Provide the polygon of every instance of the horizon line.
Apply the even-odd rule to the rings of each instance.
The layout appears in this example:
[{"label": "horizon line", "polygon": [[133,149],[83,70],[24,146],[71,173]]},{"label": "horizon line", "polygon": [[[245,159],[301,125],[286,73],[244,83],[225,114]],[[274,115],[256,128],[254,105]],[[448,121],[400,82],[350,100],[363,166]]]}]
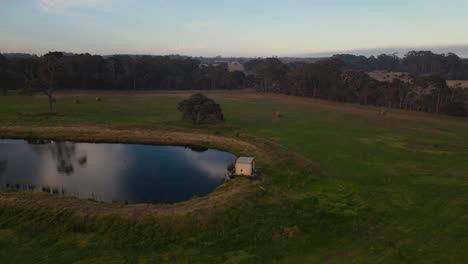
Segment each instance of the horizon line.
[{"label": "horizon line", "polygon": [[[133,53],[129,52],[115,53],[85,52],[80,52],[60,50],[52,50],[42,53],[36,53],[24,51],[23,52],[13,51],[0,52],[0,54],[20,54],[37,56],[41,56],[50,52],[56,51],[71,54],[87,54],[103,56],[116,56],[120,55],[137,56],[182,56],[196,58],[214,58],[218,57],[223,58],[298,58],[326,58],[334,56],[332,55],[345,54],[369,57],[383,54],[390,55],[394,54],[401,58],[400,53],[406,53],[410,51],[430,51],[436,54],[444,54],[453,53],[462,58],[468,58],[468,43],[466,44],[443,45],[435,46],[428,45],[412,46],[397,46],[375,47],[352,49],[329,51],[304,53],[277,55],[273,54],[269,56],[243,55],[230,55],[226,56],[221,54],[217,55],[190,55],[182,53],[138,53],[140,52]],[[454,48],[459,50],[447,51]]]}]

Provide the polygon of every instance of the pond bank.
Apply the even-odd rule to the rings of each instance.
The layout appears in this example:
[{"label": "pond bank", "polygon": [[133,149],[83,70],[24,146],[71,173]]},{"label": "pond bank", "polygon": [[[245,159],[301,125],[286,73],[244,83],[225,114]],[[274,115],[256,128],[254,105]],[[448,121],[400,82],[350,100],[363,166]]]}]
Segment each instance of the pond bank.
[{"label": "pond bank", "polygon": [[[36,193],[25,193],[6,191],[0,193],[0,206],[15,207],[22,207],[32,209],[49,209],[55,211],[65,210],[74,213],[86,215],[107,216],[116,215],[128,218],[179,214],[186,214],[201,209],[220,209],[234,202],[250,192],[258,190],[256,183],[248,179],[236,179],[222,185],[212,193],[204,197],[196,197],[188,201],[169,205],[157,204],[146,204],[128,205],[113,203],[102,203],[94,201]],[[229,151],[237,154],[264,155],[264,151],[252,144],[239,139],[214,135],[184,132],[134,129],[115,129],[106,127],[90,126],[55,126],[35,127],[13,126],[0,126],[0,138],[13,138],[29,139],[46,138],[50,140],[70,140],[83,142],[148,144],[157,145],[179,145],[212,148]]]}]

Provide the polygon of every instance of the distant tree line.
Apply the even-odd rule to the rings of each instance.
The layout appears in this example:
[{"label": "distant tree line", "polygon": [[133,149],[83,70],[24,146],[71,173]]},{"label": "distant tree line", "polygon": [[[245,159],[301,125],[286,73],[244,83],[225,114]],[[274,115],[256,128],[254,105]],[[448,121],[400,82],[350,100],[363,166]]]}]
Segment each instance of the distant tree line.
[{"label": "distant tree line", "polygon": [[82,90],[93,89],[134,90],[155,90],[204,89],[237,89],[249,86],[249,82],[245,74],[239,71],[230,72],[226,64],[208,65],[202,64],[197,60],[185,57],[171,56],[136,56],[126,55],[102,56],[87,54],[70,54],[58,52],[51,52],[42,56],[13,56],[9,58],[0,54],[0,82],[4,92],[8,90],[15,90],[27,92],[34,90],[39,85],[45,85],[45,83],[56,88],[65,89],[78,89]]},{"label": "distant tree line", "polygon": [[396,78],[390,82],[381,82],[372,78],[363,71],[358,71],[351,68],[344,62],[337,58],[328,59],[313,63],[295,63],[285,64],[274,57],[262,60],[256,60],[249,67],[255,68],[255,86],[257,91],[279,93],[298,96],[318,98],[328,100],[411,110],[458,115],[465,115],[464,102],[467,96],[463,89],[448,88],[445,78],[435,75],[424,77],[419,76],[413,77],[407,82]]},{"label": "distant tree line", "polygon": [[[402,60],[394,55],[383,55],[369,58],[351,55],[339,55],[312,63],[297,61],[286,63],[277,58],[253,59],[244,63],[246,73],[239,71],[230,72],[226,64],[204,64],[195,59],[181,56],[139,56],[125,55],[103,56],[84,54],[70,54],[59,52],[51,52],[41,56],[24,55],[8,57],[0,55],[0,83],[4,94],[9,90],[16,90],[24,93],[41,92],[48,96],[50,112],[54,101],[53,94],[56,89],[74,89],[151,90],[194,90],[255,88],[259,91],[279,93],[337,101],[429,112],[461,115],[465,113],[464,102],[467,98],[466,91],[460,89],[448,88],[444,78],[459,79],[465,75],[466,62],[454,54],[440,55],[424,51],[418,52],[409,52]],[[365,71],[380,70],[400,71],[407,68],[412,77],[407,80],[394,79],[390,82],[380,82],[371,78]]]},{"label": "distant tree line", "polygon": [[411,51],[402,58],[400,58],[395,55],[390,55],[382,54],[376,57],[372,56],[368,57],[345,54],[334,55],[333,57],[341,60],[351,67],[356,70],[369,71],[392,71],[407,72],[416,75],[421,76],[440,75],[446,79],[461,80],[468,80],[468,59],[463,59],[452,53],[444,54],[436,54],[430,51]]}]

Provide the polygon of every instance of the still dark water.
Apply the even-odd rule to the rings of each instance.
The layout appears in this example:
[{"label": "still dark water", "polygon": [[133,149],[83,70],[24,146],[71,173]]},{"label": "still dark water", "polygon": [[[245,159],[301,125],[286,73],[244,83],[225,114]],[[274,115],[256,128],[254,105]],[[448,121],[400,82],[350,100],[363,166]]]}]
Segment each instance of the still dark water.
[{"label": "still dark water", "polygon": [[0,140],[0,188],[18,189],[26,191],[47,192],[58,195],[64,195],[95,199],[99,201],[130,203],[172,203],[191,199],[194,196],[203,196],[215,190],[221,183],[229,163],[235,161],[236,157],[230,153],[209,149],[194,149],[176,146],[162,146],[119,144],[103,144],[43,141],[5,140]]}]

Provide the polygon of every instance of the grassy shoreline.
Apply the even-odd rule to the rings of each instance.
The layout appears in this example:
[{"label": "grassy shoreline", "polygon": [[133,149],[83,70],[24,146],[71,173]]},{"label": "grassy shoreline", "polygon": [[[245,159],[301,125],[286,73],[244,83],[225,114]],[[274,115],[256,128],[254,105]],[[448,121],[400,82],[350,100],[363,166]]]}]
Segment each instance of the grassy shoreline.
[{"label": "grassy shoreline", "polygon": [[[468,123],[466,119],[395,110],[389,110],[386,116],[379,115],[377,108],[246,91],[206,92],[223,107],[227,123],[222,125],[194,127],[180,121],[176,106],[181,99],[189,96],[190,92],[102,94],[102,102],[95,101],[96,92],[64,93],[57,96],[57,114],[52,116],[40,114],[46,110],[46,100],[41,97],[0,97],[0,136],[20,138],[29,137],[84,141],[110,141],[140,143],[194,144],[257,157],[265,177],[258,181],[237,178],[210,195],[185,203],[164,207],[139,205],[137,210],[121,205],[84,206],[95,202],[50,196],[10,193],[0,194],[10,204],[0,203],[0,262],[5,263],[42,261],[64,263],[77,261],[100,262],[240,263],[277,262],[282,263],[461,263],[467,258],[468,232],[466,228],[468,172]],[[116,207],[130,217],[117,216],[113,213],[96,214],[94,210],[110,212]],[[274,115],[279,111],[283,115],[279,118]]]},{"label": "grassy shoreline", "polygon": [[[117,143],[163,145],[172,145],[213,148],[228,151],[232,151],[238,154],[258,154],[262,153],[257,146],[235,138],[195,133],[147,130],[128,130],[94,127],[82,125],[80,129],[73,127],[26,127],[4,126],[0,127],[0,138],[11,139],[42,139],[102,143]],[[191,200],[174,204],[154,204],[143,207],[142,205],[120,205],[104,203],[93,201],[84,201],[80,199],[68,198],[63,199],[68,209],[75,211],[79,214],[81,209],[80,202],[88,205],[86,210],[92,210],[98,214],[115,215],[126,217],[133,215],[148,217],[154,215],[186,214],[198,209],[211,209],[211,207],[218,207],[222,200],[222,205],[231,204],[238,194],[252,191],[253,184],[260,184],[252,179],[237,178],[227,184],[223,184],[212,194],[202,197],[196,197]],[[62,197],[39,196],[34,193],[27,195],[20,193],[6,192],[0,192],[0,204],[6,205],[5,200],[10,204],[27,204],[28,200],[42,199],[44,208],[54,209],[55,205]],[[99,211],[101,206],[105,211]],[[49,135],[44,137],[40,135]]]}]

